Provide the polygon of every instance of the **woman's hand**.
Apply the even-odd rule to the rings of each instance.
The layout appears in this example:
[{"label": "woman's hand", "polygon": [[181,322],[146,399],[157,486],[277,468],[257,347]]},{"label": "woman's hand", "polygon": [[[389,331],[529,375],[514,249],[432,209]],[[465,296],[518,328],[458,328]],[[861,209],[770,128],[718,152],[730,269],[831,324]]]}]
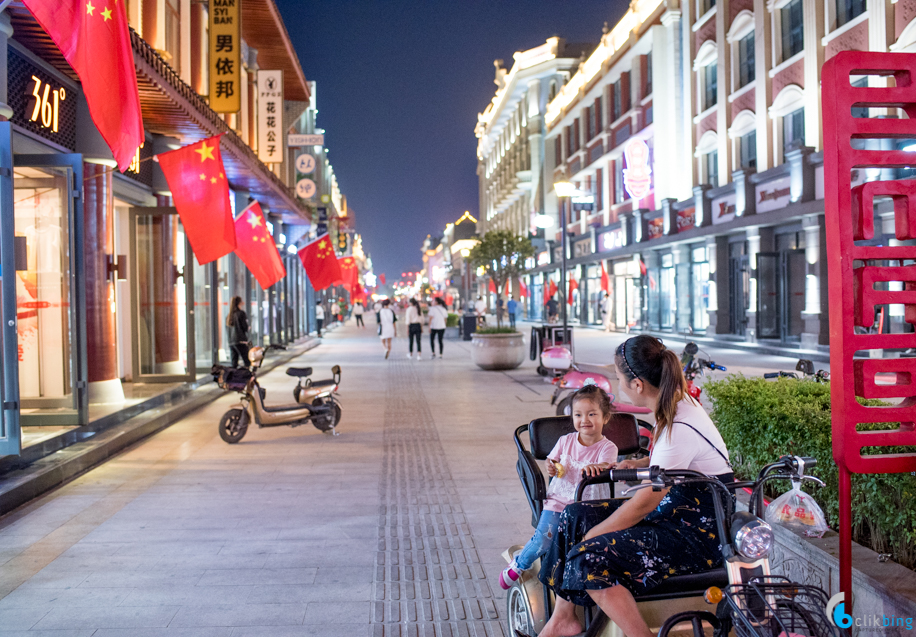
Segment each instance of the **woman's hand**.
[{"label": "woman's hand", "polygon": [[616,464],[615,469],[632,469],[639,468],[639,465],[636,464],[636,461],[630,459],[626,459]]},{"label": "woman's hand", "polygon": [[549,477],[554,477],[557,475],[557,471],[554,460],[548,458],[546,464],[547,472]]},{"label": "woman's hand", "polygon": [[603,471],[611,467],[613,463],[596,463],[594,464],[590,464],[586,466],[582,469],[582,473],[587,477],[594,477],[598,475]]}]

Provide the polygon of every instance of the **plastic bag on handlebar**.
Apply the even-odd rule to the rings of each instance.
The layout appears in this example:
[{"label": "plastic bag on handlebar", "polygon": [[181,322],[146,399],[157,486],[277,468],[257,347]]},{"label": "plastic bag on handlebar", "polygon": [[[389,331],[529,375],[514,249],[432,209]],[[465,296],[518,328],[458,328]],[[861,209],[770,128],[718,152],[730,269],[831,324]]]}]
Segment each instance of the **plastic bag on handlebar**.
[{"label": "plastic bag on handlebar", "polygon": [[791,490],[775,499],[767,507],[764,519],[771,524],[778,524],[789,529],[806,536],[820,538],[829,528],[822,510],[813,497],[802,490],[799,482],[793,480],[793,486]]}]

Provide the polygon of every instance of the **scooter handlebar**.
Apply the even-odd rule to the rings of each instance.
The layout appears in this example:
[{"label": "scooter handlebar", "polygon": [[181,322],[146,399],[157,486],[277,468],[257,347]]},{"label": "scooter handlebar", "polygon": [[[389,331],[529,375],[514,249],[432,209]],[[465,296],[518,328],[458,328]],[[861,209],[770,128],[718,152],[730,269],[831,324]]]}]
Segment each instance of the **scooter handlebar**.
[{"label": "scooter handlebar", "polygon": [[654,480],[658,478],[660,470],[659,466],[653,466],[648,468],[626,469],[613,469],[609,471],[609,477],[611,482],[627,482],[649,480]]}]

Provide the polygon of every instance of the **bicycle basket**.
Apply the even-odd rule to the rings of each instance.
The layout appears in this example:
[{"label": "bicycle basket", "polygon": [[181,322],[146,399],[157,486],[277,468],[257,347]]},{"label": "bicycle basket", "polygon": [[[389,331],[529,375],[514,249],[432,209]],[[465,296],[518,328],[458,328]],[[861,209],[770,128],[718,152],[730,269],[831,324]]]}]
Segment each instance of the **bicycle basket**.
[{"label": "bicycle basket", "polygon": [[826,616],[827,596],[821,588],[794,583],[784,577],[758,577],[748,583],[728,586],[724,592],[726,601],[737,637],[844,637],[842,632]]}]

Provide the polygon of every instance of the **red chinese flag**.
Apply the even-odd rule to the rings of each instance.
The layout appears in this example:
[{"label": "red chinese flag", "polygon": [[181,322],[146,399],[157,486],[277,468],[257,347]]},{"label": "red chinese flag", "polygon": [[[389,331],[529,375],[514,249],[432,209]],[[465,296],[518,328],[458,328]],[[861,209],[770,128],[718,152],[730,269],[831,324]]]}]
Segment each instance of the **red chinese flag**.
[{"label": "red chinese flag", "polygon": [[338,259],[342,275],[342,284],[350,291],[351,295],[358,289],[358,268],[354,257],[351,256]]},{"label": "red chinese flag", "polygon": [[545,304],[556,294],[558,290],[558,286],[555,282],[551,280],[548,285],[546,290],[545,297]]},{"label": "red chinese flag", "polygon": [[574,279],[570,279],[568,285],[568,290],[567,301],[568,305],[573,306],[573,291],[578,289],[578,284]]},{"label": "red chinese flag", "polygon": [[280,280],[287,274],[273,239],[268,230],[259,204],[255,201],[245,209],[235,221],[235,234],[237,243],[236,254],[245,264],[257,280],[260,286],[265,290]]},{"label": "red chinese flag", "polygon": [[235,226],[230,205],[230,192],[219,148],[221,134],[188,146],[158,155],[158,160],[172,194],[172,198],[193,251],[200,265],[211,262],[235,250],[236,246]]},{"label": "red chinese flag", "polygon": [[527,287],[520,279],[519,283],[520,289],[520,297],[528,298],[529,296],[529,292]]},{"label": "red chinese flag", "polygon": [[325,233],[299,250],[298,255],[306,271],[313,288],[318,291],[325,289],[343,278],[341,270],[328,234]]},{"label": "red chinese flag", "polygon": [[385,285],[386,283],[386,277],[384,273],[381,273],[378,277],[378,279],[381,285]]},{"label": "red chinese flag", "polygon": [[490,279],[488,289],[490,293],[496,294],[497,290],[495,285],[492,279]]},{"label": "red chinese flag", "polygon": [[609,279],[608,275],[604,267],[603,262],[601,265],[601,288],[604,292],[609,293],[610,288]]},{"label": "red chinese flag", "polygon": [[509,297],[510,295],[510,282],[507,280],[505,285],[504,296]]},{"label": "red chinese flag", "polygon": [[126,170],[144,139],[143,125],[125,3],[104,0],[62,0],[24,0],[24,4],[58,47],[67,61],[79,77],[92,119],[102,136],[108,144],[121,171]]}]

